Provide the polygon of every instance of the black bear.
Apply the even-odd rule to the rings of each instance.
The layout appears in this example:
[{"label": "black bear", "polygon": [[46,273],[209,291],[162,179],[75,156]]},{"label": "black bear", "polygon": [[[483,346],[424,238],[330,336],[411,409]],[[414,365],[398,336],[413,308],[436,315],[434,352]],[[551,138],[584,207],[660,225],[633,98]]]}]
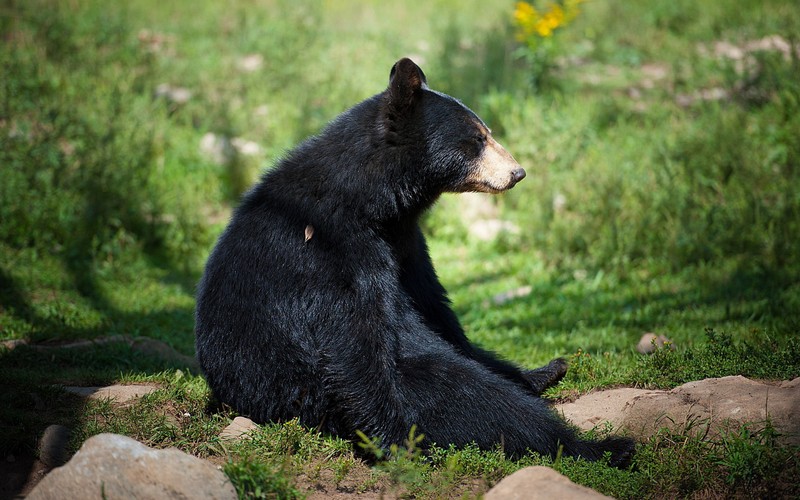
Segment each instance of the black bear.
[{"label": "black bear", "polygon": [[388,89],[344,112],[316,136],[299,145],[246,194],[210,256],[197,292],[196,343],[198,360],[216,399],[259,422],[297,419],[305,425],[351,439],[358,430],[387,444],[402,443],[415,423],[428,444],[463,446],[473,442],[485,450],[501,444],[508,455],[519,456],[530,450],[554,456],[562,446],[564,455],[596,460],[610,451],[612,465],[623,466],[629,462],[635,444],[619,436],[597,441],[582,440],[538,395],[563,377],[567,365],[559,359],[538,370],[524,371],[469,343],[436,276],[418,220],[443,192],[475,191],[497,193],[511,189],[526,173],[494,139],[483,121],[458,100],[428,88],[423,71],[409,59],[402,59],[392,67]]}]

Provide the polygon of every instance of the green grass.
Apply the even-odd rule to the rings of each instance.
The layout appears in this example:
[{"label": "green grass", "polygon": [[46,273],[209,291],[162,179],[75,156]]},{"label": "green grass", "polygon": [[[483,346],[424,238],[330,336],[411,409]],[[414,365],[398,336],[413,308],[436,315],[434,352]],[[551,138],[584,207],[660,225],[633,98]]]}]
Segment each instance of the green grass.
[{"label": "green grass", "polygon": [[225,466],[224,470],[235,486],[239,498],[275,498],[280,499],[301,497],[300,492],[293,488],[286,475],[280,471],[276,471],[256,460],[246,460],[237,462],[228,462]]},{"label": "green grass", "polygon": [[[499,451],[436,449],[424,455],[410,442],[391,457],[365,463],[352,445],[291,423],[264,426],[236,445],[216,437],[235,414],[210,406],[206,382],[180,359],[166,359],[119,342],[83,349],[39,349],[73,340],[118,335],[158,339],[185,355],[193,355],[194,288],[206,257],[241,192],[282,154],[345,109],[384,88],[392,62],[407,54],[422,65],[431,86],[460,98],[479,113],[529,173],[524,183],[491,202],[501,217],[520,228],[486,243],[471,236],[461,197],[447,194],[424,222],[435,264],[471,339],[519,364],[536,367],[559,355],[570,359],[571,372],[548,396],[563,399],[607,386],[671,387],[699,378],[739,374],[764,380],[800,377],[800,177],[800,56],[756,49],[741,61],[715,54],[719,41],[740,46],[774,36],[798,44],[800,14],[791,0],[585,2],[580,15],[554,38],[546,73],[538,74],[514,39],[511,2],[437,1],[411,6],[378,2],[237,2],[233,4],[139,1],[110,6],[96,0],[61,2],[14,0],[1,6],[0,88],[0,340],[25,339],[36,345],[1,351],[0,394],[0,451],[30,456],[47,424],[70,425],[75,450],[88,435],[116,431],[157,447],[174,446],[222,465],[243,498],[293,498],[318,485],[340,492],[392,491],[403,496],[454,497],[477,494],[523,465],[550,464],[578,482],[620,498],[706,496],[797,496],[798,449],[777,444],[774,428],[758,423],[709,441],[664,432],[639,445],[635,466],[625,471],[569,459],[552,461],[534,455],[511,462]],[[128,406],[87,402],[59,390],[62,385],[102,385],[116,382],[156,383],[161,389]],[[255,155],[237,154],[221,164],[200,150],[208,134],[257,142]],[[676,348],[644,357],[633,350],[643,332],[666,334]],[[162,84],[192,93],[184,103],[158,93]],[[261,55],[261,67],[243,70],[244,56]],[[510,300],[495,299],[515,289],[524,291]],[[723,100],[698,99],[715,91]]]}]

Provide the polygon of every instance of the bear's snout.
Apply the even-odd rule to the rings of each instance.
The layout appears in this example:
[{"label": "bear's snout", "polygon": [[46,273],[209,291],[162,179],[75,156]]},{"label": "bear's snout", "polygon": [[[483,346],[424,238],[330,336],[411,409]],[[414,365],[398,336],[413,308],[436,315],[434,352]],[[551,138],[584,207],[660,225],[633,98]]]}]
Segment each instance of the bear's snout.
[{"label": "bear's snout", "polygon": [[506,150],[490,136],[486,140],[486,145],[472,170],[458,190],[491,193],[499,193],[511,189],[526,176],[526,172]]}]

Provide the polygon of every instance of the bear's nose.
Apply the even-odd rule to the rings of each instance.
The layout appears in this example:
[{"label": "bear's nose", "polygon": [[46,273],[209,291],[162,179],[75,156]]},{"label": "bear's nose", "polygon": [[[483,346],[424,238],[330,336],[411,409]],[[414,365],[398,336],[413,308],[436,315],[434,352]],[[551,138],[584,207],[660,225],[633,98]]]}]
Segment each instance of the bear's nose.
[{"label": "bear's nose", "polygon": [[518,167],[512,171],[512,177],[514,182],[516,183],[522,180],[526,175],[526,173],[524,169],[520,167]]}]

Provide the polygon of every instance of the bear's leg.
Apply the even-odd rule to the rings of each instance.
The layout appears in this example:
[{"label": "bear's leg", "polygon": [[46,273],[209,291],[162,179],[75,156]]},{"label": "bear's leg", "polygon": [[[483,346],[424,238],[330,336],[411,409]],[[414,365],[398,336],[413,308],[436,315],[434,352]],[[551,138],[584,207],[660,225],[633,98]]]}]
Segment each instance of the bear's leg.
[{"label": "bear's leg", "polygon": [[420,229],[416,227],[414,232],[408,238],[413,250],[406,256],[401,273],[401,283],[406,293],[410,296],[417,311],[425,320],[427,326],[441,338],[449,343],[460,353],[479,362],[494,372],[529,389],[532,394],[540,395],[548,388],[557,384],[567,372],[568,365],[565,360],[559,358],[552,361],[546,366],[531,370],[522,369],[502,359],[492,352],[481,348],[471,343],[466,336],[455,314],[450,307],[445,289],[439,281],[430,258],[425,238]]},{"label": "bear's leg", "polygon": [[598,460],[607,452],[611,453],[610,464],[622,468],[629,463],[634,451],[634,442],[629,438],[613,437],[598,441],[584,440],[542,400],[514,383],[490,371],[478,363],[444,348],[436,352],[412,356],[399,361],[398,368],[400,372],[399,389],[404,399],[403,406],[406,420],[417,424],[427,443],[435,443],[444,446],[452,443],[459,447],[474,442],[480,449],[491,449],[500,444],[509,455],[518,457],[530,450],[555,457],[561,447],[565,456],[583,457],[588,460]]},{"label": "bear's leg", "polygon": [[535,369],[523,371],[522,376],[531,388],[533,393],[540,396],[545,390],[559,383],[567,373],[568,369],[568,362],[562,358],[556,358],[545,366]]}]

